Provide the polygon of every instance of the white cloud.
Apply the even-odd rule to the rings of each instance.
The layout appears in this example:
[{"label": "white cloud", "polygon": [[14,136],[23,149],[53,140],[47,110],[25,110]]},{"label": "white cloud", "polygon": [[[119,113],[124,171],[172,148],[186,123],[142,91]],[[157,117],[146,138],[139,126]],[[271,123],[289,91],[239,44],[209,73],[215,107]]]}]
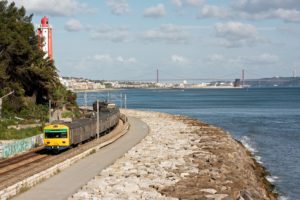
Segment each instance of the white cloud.
[{"label": "white cloud", "polygon": [[203,8],[202,6],[198,15],[198,18],[208,18],[212,17],[221,18],[227,18],[231,16],[231,14],[229,10],[225,8],[213,5],[204,5]]},{"label": "white cloud", "polygon": [[68,31],[72,31],[70,32],[75,31],[73,32],[78,31],[79,31],[83,29],[83,27],[81,23],[79,23],[81,22],[75,19],[71,19],[67,21],[65,25],[65,29]]},{"label": "white cloud", "polygon": [[182,27],[180,26],[179,26],[172,24],[164,24],[160,26],[160,28],[162,31],[169,32],[178,32],[182,31]]},{"label": "white cloud", "polygon": [[271,1],[261,0],[233,0],[229,7],[213,5],[205,4],[199,6],[199,13],[197,17],[201,19],[202,18],[208,18],[231,19],[243,19],[251,20],[274,19],[278,19],[282,20],[286,22],[293,22],[300,23],[300,0],[275,0]]},{"label": "white cloud", "polygon": [[109,54],[97,54],[95,55],[94,56],[94,60],[96,60],[100,62],[111,63],[113,60],[112,56]]},{"label": "white cloud", "polygon": [[274,54],[266,53],[262,53],[264,54],[256,55],[243,56],[231,57],[225,57],[224,55],[220,54],[214,54],[207,57],[206,61],[210,64],[220,64],[230,66],[249,66],[249,67],[253,66],[272,65],[277,64],[280,60],[278,56]]},{"label": "white cloud", "polygon": [[215,25],[216,35],[217,37],[222,38],[222,45],[226,47],[232,47],[249,46],[253,46],[257,44],[257,43],[264,42],[264,40],[263,39],[259,37],[256,27],[250,24],[246,24],[238,22],[229,22],[227,23],[218,23]]},{"label": "white cloud", "polygon": [[231,4],[233,8],[241,10],[252,13],[257,13],[270,10],[277,9],[300,9],[300,1],[298,0],[273,0],[269,1],[265,0],[233,0]]},{"label": "white cloud", "polygon": [[171,1],[175,6],[179,8],[183,6],[200,6],[204,4],[205,0],[171,0]]},{"label": "white cloud", "polygon": [[256,27],[250,24],[245,24],[238,22],[231,22],[227,23],[217,23],[215,26],[218,36],[225,37],[229,39],[230,40],[242,39],[247,38],[251,38],[257,36],[257,32]]},{"label": "white cloud", "polygon": [[128,29],[120,27],[121,28],[114,28],[107,26],[105,26],[91,33],[91,37],[92,39],[103,40],[114,42],[126,42],[130,40],[130,34]]},{"label": "white cloud", "polygon": [[129,3],[128,5],[127,1],[123,0],[107,0],[107,4],[110,8],[111,9],[111,13],[115,15],[122,15],[126,14],[130,12]]},{"label": "white cloud", "polygon": [[172,3],[177,7],[181,7],[183,5],[182,0],[171,0]]},{"label": "white cloud", "polygon": [[292,9],[291,10],[285,9],[274,9],[270,10],[256,13],[252,13],[243,11],[230,11],[232,17],[234,17],[251,20],[255,20],[272,19],[278,19],[282,20],[286,22],[295,22],[299,23],[300,21],[300,10]]},{"label": "white cloud", "polygon": [[292,22],[300,22],[300,11],[298,10],[294,10],[294,9],[292,10],[279,9],[275,10],[271,16],[274,15],[272,16],[285,20],[283,21]]},{"label": "white cloud", "polygon": [[115,59],[119,62],[125,64],[132,64],[137,62],[136,58],[132,57],[128,58],[127,59],[122,57],[123,56],[119,56]]},{"label": "white cloud", "polygon": [[113,57],[111,54],[105,53],[107,54],[98,54],[94,55],[92,59],[102,63],[109,64],[133,64],[137,63],[137,59],[134,57],[125,58],[122,56]]},{"label": "white cloud", "polygon": [[[78,2],[77,0],[29,0],[31,1],[25,0],[14,0],[17,6],[24,6],[28,12],[36,14],[44,15],[61,16],[70,16],[80,12],[85,12],[90,11],[90,7],[89,9],[86,4]],[[8,1],[12,2],[12,0]]]},{"label": "white cloud", "polygon": [[144,14],[143,13],[144,17],[151,17],[156,18],[165,16],[166,13],[165,8],[163,4],[159,4],[156,6],[145,9]]},{"label": "white cloud", "polygon": [[175,55],[171,55],[171,61],[176,64],[188,64],[189,62],[189,60],[183,56],[178,55],[174,54]]},{"label": "white cloud", "polygon": [[162,41],[172,43],[186,43],[188,40],[189,36],[190,35],[183,30],[185,29],[181,27],[173,24],[166,24],[160,26],[159,29],[156,29],[145,31],[142,36],[142,39],[150,41]]},{"label": "white cloud", "polygon": [[206,1],[204,0],[185,0],[185,4],[189,5],[190,6],[200,6]]},{"label": "white cloud", "polygon": [[300,1],[298,0],[275,0],[271,1],[261,0],[238,0],[231,3],[232,7],[232,8],[236,13],[237,14],[245,18],[252,19],[281,19],[288,22],[300,22]]}]

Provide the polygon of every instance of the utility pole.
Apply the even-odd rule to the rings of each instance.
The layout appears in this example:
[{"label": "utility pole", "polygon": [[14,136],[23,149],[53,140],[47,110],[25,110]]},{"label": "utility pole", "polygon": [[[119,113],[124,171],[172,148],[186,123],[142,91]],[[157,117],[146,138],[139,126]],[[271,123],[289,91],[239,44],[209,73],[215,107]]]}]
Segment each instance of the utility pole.
[{"label": "utility pole", "polygon": [[5,95],[0,98],[0,120],[2,117],[2,110],[3,98],[4,98],[14,93],[14,91],[11,91],[11,92]]},{"label": "utility pole", "polygon": [[100,127],[99,120],[99,100],[97,100],[97,121],[96,126],[97,138],[99,138],[99,133],[100,135],[99,131]]},{"label": "utility pole", "polygon": [[159,70],[157,68],[156,78],[156,82],[159,83]]},{"label": "utility pole", "polygon": [[242,73],[242,88],[244,88],[245,80],[245,70],[243,68]]}]

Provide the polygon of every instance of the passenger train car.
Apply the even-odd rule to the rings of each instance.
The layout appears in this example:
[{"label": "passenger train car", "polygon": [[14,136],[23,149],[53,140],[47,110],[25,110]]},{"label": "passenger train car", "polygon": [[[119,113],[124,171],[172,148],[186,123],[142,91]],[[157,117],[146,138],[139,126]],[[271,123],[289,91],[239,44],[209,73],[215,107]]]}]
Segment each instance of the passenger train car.
[{"label": "passenger train car", "polygon": [[[58,151],[70,148],[88,140],[92,139],[97,137],[97,130],[96,132],[97,124],[97,120],[96,116],[89,118],[79,119],[69,123],[65,123],[60,121],[54,122],[48,126],[44,127],[44,141],[45,149],[54,151]],[[120,112],[118,108],[114,106],[115,107],[106,107],[101,107],[99,114],[99,131],[101,135],[110,130],[118,124],[120,116]]]}]

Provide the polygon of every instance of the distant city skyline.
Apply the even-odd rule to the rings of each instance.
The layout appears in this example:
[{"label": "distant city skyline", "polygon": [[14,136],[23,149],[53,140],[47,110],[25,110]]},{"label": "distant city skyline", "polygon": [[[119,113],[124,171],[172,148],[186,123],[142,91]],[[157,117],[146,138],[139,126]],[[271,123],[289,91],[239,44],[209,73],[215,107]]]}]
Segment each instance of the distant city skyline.
[{"label": "distant city skyline", "polygon": [[76,0],[51,0],[47,1],[37,0],[33,1],[15,0],[16,5],[22,5],[26,8],[27,14],[34,13],[33,22],[37,27],[43,16],[47,16],[53,28],[53,58],[61,76],[69,76],[82,77],[101,80],[156,80],[156,69],[160,70],[160,79],[178,79],[205,78],[228,79],[241,78],[242,69],[245,69],[245,78],[257,78],[279,76],[299,76],[300,70],[300,1],[294,0],[279,0],[275,1],[255,0],[159,0],[144,1],[132,0],[105,0],[101,1],[91,0],[82,1]]}]

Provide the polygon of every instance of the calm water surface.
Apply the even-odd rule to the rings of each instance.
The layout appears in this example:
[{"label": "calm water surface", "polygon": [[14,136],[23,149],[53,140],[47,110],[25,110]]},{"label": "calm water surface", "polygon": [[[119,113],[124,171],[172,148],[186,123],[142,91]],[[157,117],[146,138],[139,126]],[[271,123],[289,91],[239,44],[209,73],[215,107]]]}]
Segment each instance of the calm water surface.
[{"label": "calm water surface", "polygon": [[[93,93],[87,93],[89,105],[97,99],[105,99],[108,97],[116,103],[120,105],[120,97],[122,92],[123,99],[125,94],[127,98],[127,108],[147,110],[152,110],[174,114],[181,114],[196,118],[223,128],[232,133],[233,137],[243,142],[250,150],[254,152],[258,161],[262,163],[272,175],[269,179],[276,185],[277,189],[281,194],[281,199],[300,199],[300,88],[268,88],[264,89],[260,88],[251,88],[247,89],[203,89],[149,90],[124,90],[107,92]],[[78,104],[84,105],[84,93],[78,93]]]}]

